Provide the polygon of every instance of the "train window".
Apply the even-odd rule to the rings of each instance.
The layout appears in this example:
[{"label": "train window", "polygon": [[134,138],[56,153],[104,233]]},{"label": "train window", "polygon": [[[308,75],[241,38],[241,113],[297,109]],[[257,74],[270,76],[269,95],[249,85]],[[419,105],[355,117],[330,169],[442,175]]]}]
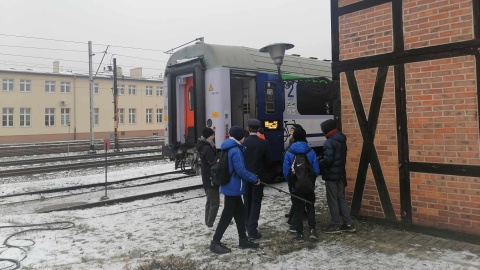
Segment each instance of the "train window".
[{"label": "train window", "polygon": [[268,114],[276,114],[277,110],[276,109],[276,84],[271,82],[266,82],[265,85],[265,89],[264,93],[265,99],[265,113]]},{"label": "train window", "polygon": [[297,85],[297,109],[299,114],[304,115],[333,115],[333,94],[329,84],[318,83],[314,83],[306,81],[304,82],[300,81]]},{"label": "train window", "polygon": [[190,86],[188,92],[188,106],[190,111],[193,111],[194,107],[193,109],[193,86]]}]

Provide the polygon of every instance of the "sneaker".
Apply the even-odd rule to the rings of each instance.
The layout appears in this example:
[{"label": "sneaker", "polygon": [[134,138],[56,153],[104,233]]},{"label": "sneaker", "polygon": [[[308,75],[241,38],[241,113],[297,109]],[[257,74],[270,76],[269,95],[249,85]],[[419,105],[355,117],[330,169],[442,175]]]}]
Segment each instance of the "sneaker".
[{"label": "sneaker", "polygon": [[353,224],[350,225],[344,224],[340,227],[340,231],[348,232],[352,233],[356,232],[356,230],[353,225]]},{"label": "sneaker", "polygon": [[244,249],[254,248],[258,248],[259,246],[259,244],[251,241],[248,239],[240,239],[239,242],[239,248]]},{"label": "sneaker", "polygon": [[209,248],[211,252],[218,254],[223,254],[230,253],[231,251],[231,249],[227,247],[218,241],[211,241],[210,248]]},{"label": "sneaker", "polygon": [[309,232],[309,238],[312,239],[318,239],[318,236],[315,229],[311,229]]},{"label": "sneaker", "polygon": [[296,238],[295,239],[296,242],[300,243],[304,242],[304,238],[303,234],[297,234]]},{"label": "sneaker", "polygon": [[337,225],[333,225],[333,224],[323,230],[322,232],[328,234],[339,234],[341,233],[340,229]]},{"label": "sneaker", "polygon": [[262,234],[261,233],[257,231],[256,233],[250,234],[248,236],[249,239],[258,239],[262,238]]},{"label": "sneaker", "polygon": [[291,225],[289,227],[289,232],[294,233],[296,233],[297,232],[295,227]]}]

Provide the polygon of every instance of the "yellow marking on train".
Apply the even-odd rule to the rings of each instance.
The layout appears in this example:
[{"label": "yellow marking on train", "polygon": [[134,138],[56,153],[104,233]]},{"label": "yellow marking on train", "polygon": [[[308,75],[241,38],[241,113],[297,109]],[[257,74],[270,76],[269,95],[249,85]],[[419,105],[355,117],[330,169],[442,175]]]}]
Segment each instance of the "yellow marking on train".
[{"label": "yellow marking on train", "polygon": [[212,114],[212,118],[219,118],[219,114],[220,116],[219,112],[213,112]]},{"label": "yellow marking on train", "polygon": [[168,121],[168,116],[164,116],[163,119],[164,121]]},{"label": "yellow marking on train", "polygon": [[208,91],[213,91],[214,89],[212,85],[210,84]]}]

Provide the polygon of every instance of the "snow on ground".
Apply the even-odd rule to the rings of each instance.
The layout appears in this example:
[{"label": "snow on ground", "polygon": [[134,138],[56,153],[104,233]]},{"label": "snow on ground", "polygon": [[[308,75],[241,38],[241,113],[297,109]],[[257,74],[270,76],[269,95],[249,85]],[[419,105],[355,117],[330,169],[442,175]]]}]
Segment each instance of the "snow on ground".
[{"label": "snow on ground", "polygon": [[[264,238],[259,240],[261,247],[257,250],[242,250],[238,248],[238,240],[235,224],[230,225],[222,241],[232,249],[232,253],[220,256],[212,254],[208,249],[213,232],[204,225],[204,206],[205,200],[203,190],[195,190],[176,195],[166,196],[105,207],[84,210],[56,212],[40,214],[34,213],[32,208],[25,214],[18,215],[9,213],[8,208],[0,209],[0,239],[2,243],[9,235],[29,228],[2,228],[2,226],[25,225],[64,221],[73,222],[76,226],[62,230],[43,230],[28,232],[9,240],[8,243],[20,246],[24,249],[0,247],[0,258],[20,260],[25,257],[21,263],[23,269],[135,269],[152,259],[160,261],[172,255],[196,263],[195,269],[461,269],[480,269],[480,255],[468,251],[438,250],[422,251],[412,243],[408,250],[393,253],[375,252],[367,247],[356,246],[348,243],[348,237],[361,237],[354,234],[338,238],[322,235],[318,242],[307,241],[303,244],[292,244],[294,236],[288,233],[284,215],[288,210],[291,201],[287,195],[266,187],[260,222],[260,229],[264,234]],[[2,195],[35,190],[80,184],[104,182],[104,173],[90,174],[85,171],[85,176],[61,177],[54,179],[0,185]],[[158,162],[144,166],[136,164],[129,168],[110,172],[108,178],[112,181],[173,170],[173,163]],[[318,185],[317,190],[317,212],[325,212],[325,197],[323,185]],[[281,247],[281,243],[292,246],[295,251],[273,252]],[[9,262],[0,262],[0,269],[12,269]],[[285,183],[276,186],[287,191]],[[323,224],[318,224],[318,230],[327,222],[323,220]],[[201,182],[200,177],[195,177],[193,181]]]}]

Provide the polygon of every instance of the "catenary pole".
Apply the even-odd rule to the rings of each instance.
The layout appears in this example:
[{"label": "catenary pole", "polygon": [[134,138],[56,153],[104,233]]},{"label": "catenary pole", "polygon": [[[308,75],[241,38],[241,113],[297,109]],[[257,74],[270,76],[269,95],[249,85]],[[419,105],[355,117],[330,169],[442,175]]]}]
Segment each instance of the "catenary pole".
[{"label": "catenary pole", "polygon": [[96,153],[94,146],[94,129],[93,131],[94,123],[94,118],[93,97],[93,62],[92,43],[90,40],[88,43],[89,64],[89,97],[90,103],[89,101],[90,111],[90,142],[89,153]]},{"label": "catenary pole", "polygon": [[119,151],[120,151],[119,147],[118,134],[118,95],[117,74],[117,71],[116,58],[113,58],[113,68],[114,76],[113,74],[114,82],[113,86],[114,106],[114,151],[118,152]]}]

